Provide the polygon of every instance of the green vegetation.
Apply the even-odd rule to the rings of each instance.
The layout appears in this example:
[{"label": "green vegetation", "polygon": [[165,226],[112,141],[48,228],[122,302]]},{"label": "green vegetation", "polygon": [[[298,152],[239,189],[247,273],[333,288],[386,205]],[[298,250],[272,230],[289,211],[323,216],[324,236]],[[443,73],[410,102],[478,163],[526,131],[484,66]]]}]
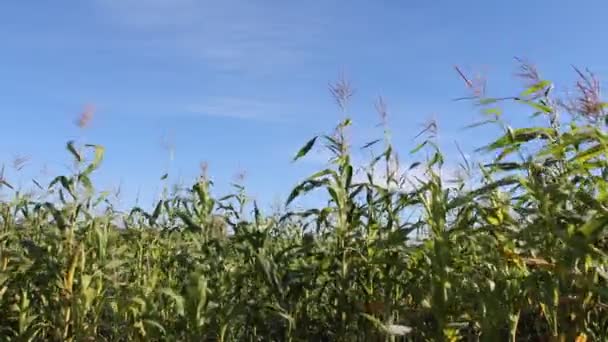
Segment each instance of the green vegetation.
[{"label": "green vegetation", "polygon": [[[366,145],[364,149],[380,149],[361,176],[351,159],[346,104],[351,93],[346,82],[331,88],[345,116],[332,133],[311,139],[295,156],[296,161],[322,145],[332,154],[331,166],[308,177],[292,189],[288,204],[314,190],[327,192],[327,206],[265,215],[238,184],[233,195],[216,199],[211,192],[212,183],[205,174],[189,189],[163,198],[150,213],[136,207],[126,215],[116,211],[105,193],[95,192],[89,175],[98,171],[105,150],[99,146],[68,143],[67,148],[78,165],[75,173],[55,178],[40,197],[11,190],[10,180],[2,179],[2,188],[13,195],[0,204],[0,334],[3,340],[108,341],[166,340],[171,341],[546,341],[603,341],[608,335],[608,133],[596,78],[579,72],[578,97],[568,102],[552,98],[552,84],[540,78],[534,68],[524,64],[521,71],[530,83],[518,97],[498,99],[488,98],[463,76],[476,101],[487,117],[484,123],[498,125],[504,134],[481,149],[497,157],[489,163],[475,166],[463,157],[462,172],[481,175],[450,183],[442,171],[444,159],[432,135],[437,126],[430,124],[420,145],[411,152],[420,162],[401,168],[387,130],[384,138]],[[499,108],[505,101],[519,103],[547,121],[544,127],[509,128]],[[402,175],[403,168],[420,176],[407,179]]]}]

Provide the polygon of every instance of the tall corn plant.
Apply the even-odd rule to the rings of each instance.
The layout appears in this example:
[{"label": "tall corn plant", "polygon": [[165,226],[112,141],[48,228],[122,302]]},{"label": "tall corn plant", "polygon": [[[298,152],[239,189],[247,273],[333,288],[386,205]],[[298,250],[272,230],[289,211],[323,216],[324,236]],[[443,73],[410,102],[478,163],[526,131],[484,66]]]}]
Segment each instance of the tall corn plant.
[{"label": "tall corn plant", "polygon": [[[608,239],[606,231],[607,156],[604,105],[599,96],[599,84],[592,75],[579,72],[578,97],[567,103],[552,96],[552,84],[542,79],[533,67],[522,65],[521,72],[528,82],[525,90],[513,98],[490,98],[475,90],[473,98],[503,133],[479,151],[494,154],[491,161],[473,165],[465,160],[465,170],[480,177],[451,183],[443,165],[449,163],[434,139],[436,124],[429,125],[424,139],[409,155],[418,161],[402,166],[388,129],[385,103],[380,101],[377,107],[384,124],[384,137],[361,147],[372,155],[368,165],[358,165],[352,144],[347,103],[353,91],[345,80],[330,87],[343,116],[333,133],[312,138],[299,150],[294,159],[303,158],[321,142],[331,154],[330,166],[304,179],[289,195],[288,204],[313,190],[326,191],[327,205],[280,215],[263,213],[249,198],[242,183],[235,184],[233,193],[216,199],[212,194],[212,182],[205,174],[190,187],[167,193],[147,211],[138,207],[123,215],[115,210],[106,193],[95,193],[91,179],[104,154],[101,146],[68,144],[67,148],[76,163],[73,173],[55,178],[39,199],[15,189],[2,174],[0,185],[13,196],[0,202],[0,312],[0,336],[1,340],[116,341],[178,340],[265,341],[341,340],[346,341],[397,341],[604,340],[608,334]],[[539,127],[510,127],[498,106],[505,101],[517,102],[547,120]],[[471,89],[476,85],[461,74]],[[84,158],[89,149],[93,158]]]}]

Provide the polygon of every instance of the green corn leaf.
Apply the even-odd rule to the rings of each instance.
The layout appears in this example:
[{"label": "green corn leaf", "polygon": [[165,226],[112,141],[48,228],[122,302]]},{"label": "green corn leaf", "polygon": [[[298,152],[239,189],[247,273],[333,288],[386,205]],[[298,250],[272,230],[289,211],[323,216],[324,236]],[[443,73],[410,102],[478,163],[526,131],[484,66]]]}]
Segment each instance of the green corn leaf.
[{"label": "green corn leaf", "polygon": [[602,144],[597,144],[585,150],[578,154],[569,161],[572,162],[585,162],[591,159],[605,155],[606,151],[606,147]]},{"label": "green corn leaf", "polygon": [[[488,108],[483,111],[483,115],[490,116],[490,115],[496,118],[501,116],[503,112],[502,109],[498,108]],[[493,119],[485,121],[487,123],[495,123],[496,121],[496,119]]]},{"label": "green corn leaf", "polygon": [[81,162],[82,160],[82,158],[80,154],[75,147],[74,142],[75,141],[68,141],[67,146],[66,146],[68,151],[72,154],[74,158],[77,162]]},{"label": "green corn leaf", "polygon": [[341,205],[341,201],[339,201],[339,197],[337,191],[332,187],[328,187],[327,189],[331,197],[335,203],[339,206]]},{"label": "green corn leaf", "polygon": [[308,180],[314,180],[323,177],[323,176],[332,175],[333,175],[335,179],[336,176],[336,172],[333,170],[329,169],[326,169],[319,171],[308,177]]},{"label": "green corn leaf", "polygon": [[350,188],[353,176],[353,168],[350,164],[346,166],[345,171],[345,188],[348,189]]},{"label": "green corn leaf", "polygon": [[259,225],[259,223],[262,217],[262,214],[258,206],[257,201],[254,201],[253,205],[254,207],[254,218],[257,225]]},{"label": "green corn leaf", "polygon": [[521,93],[520,97],[527,97],[527,96],[535,94],[545,89],[546,88],[551,85],[551,82],[544,80],[543,80],[534,84],[525,90]]},{"label": "green corn leaf", "polygon": [[60,229],[65,230],[67,227],[66,221],[63,215],[52,203],[46,201],[45,206],[51,213],[55,221]]},{"label": "green corn leaf", "polygon": [[104,269],[109,270],[114,270],[119,268],[128,262],[127,260],[114,259],[104,265]]},{"label": "green corn leaf", "polygon": [[44,190],[44,189],[40,183],[35,179],[32,179],[33,183],[37,186],[39,190]]},{"label": "green corn leaf", "polygon": [[463,128],[468,129],[479,127],[482,126],[489,124],[496,123],[496,120],[492,119],[488,120],[485,120],[481,121],[468,125]]},{"label": "green corn leaf", "polygon": [[410,154],[414,154],[419,151],[425,146],[427,145],[428,141],[428,140],[423,142],[417,146],[412,150],[411,149]]},{"label": "green corn leaf", "polygon": [[507,171],[521,169],[525,166],[523,165],[518,163],[510,162],[503,162],[501,163],[497,163],[485,164],[484,167],[488,167],[493,168],[498,170]]},{"label": "green corn leaf", "polygon": [[478,196],[484,195],[490,193],[496,189],[507,186],[511,186],[520,184],[520,178],[516,176],[508,176],[496,181],[490,183],[483,186],[464,195],[455,198],[450,201],[447,208],[455,208],[472,201]]},{"label": "green corn leaf", "polygon": [[92,183],[90,179],[87,175],[83,174],[80,174],[78,177],[80,182],[84,187],[89,194],[92,194],[93,192],[93,187]]},{"label": "green corn leaf", "polygon": [[542,113],[549,114],[553,112],[552,108],[544,104],[533,101],[520,100],[519,102],[520,102],[533,108]]},{"label": "green corn leaf", "polygon": [[150,218],[151,223],[154,224],[160,215],[161,213],[164,202],[163,200],[160,200],[157,204]]},{"label": "green corn leaf", "polygon": [[303,193],[304,186],[305,185],[301,184],[292,189],[292,190],[286,201],[286,205],[290,205],[289,204]]},{"label": "green corn leaf", "polygon": [[145,319],[142,321],[145,325],[153,327],[160,331],[163,334],[167,333],[166,332],[165,328],[161,324],[154,320],[150,319]]},{"label": "green corn leaf", "polygon": [[[49,183],[49,189],[53,187],[55,184],[60,183],[63,188],[70,194],[72,198],[76,198],[76,197],[73,191],[72,180],[71,178],[67,178],[66,176],[59,176],[55,178]],[[62,192],[59,193],[62,195]]]},{"label": "green corn leaf", "polygon": [[288,205],[294,200],[298,197],[316,188],[318,188],[328,183],[327,180],[307,180],[294,188],[291,192],[285,204]]},{"label": "green corn leaf", "polygon": [[550,139],[555,137],[555,131],[550,128],[523,128],[512,130],[484,148],[478,150],[494,150],[510,146],[515,144],[519,144],[523,143],[528,142],[535,139]]},{"label": "green corn leaf", "polygon": [[435,153],[434,153],[433,157],[430,162],[428,166],[439,165],[439,166],[443,165],[444,161],[443,155],[441,153],[437,152]]},{"label": "green corn leaf", "polygon": [[3,186],[5,186],[12,190],[14,190],[14,187],[4,179],[0,179],[0,187]]},{"label": "green corn leaf", "polygon": [[608,226],[608,217],[600,216],[587,221],[583,226],[579,228],[579,232],[583,234],[587,238],[592,235],[596,235],[597,231],[601,229],[605,230]]},{"label": "green corn leaf", "polygon": [[190,216],[185,213],[181,211],[178,211],[177,214],[180,219],[186,224],[187,230],[188,230],[192,232],[202,232],[204,231],[202,227],[194,222]]},{"label": "green corn leaf", "polygon": [[502,99],[494,98],[483,98],[478,101],[479,106],[480,105],[487,105],[499,102]]},{"label": "green corn leaf", "polygon": [[381,141],[381,139],[378,139],[374,140],[365,144],[365,145],[360,148],[362,149],[366,149],[376,144]]},{"label": "green corn leaf", "polygon": [[99,145],[96,145],[88,144],[84,146],[89,147],[94,149],[94,151],[95,155],[93,160],[87,167],[84,172],[84,174],[89,174],[91,173],[98,168],[103,159],[105,150],[103,146]]},{"label": "green corn leaf", "polygon": [[502,150],[496,158],[496,160],[497,162],[504,159],[505,158],[513,153],[518,151],[519,150],[519,146],[517,145],[512,145],[514,146],[509,146],[502,149]]},{"label": "green corn leaf", "polygon": [[182,317],[185,315],[185,301],[183,297],[175,292],[173,289],[169,288],[164,288],[160,290],[160,292],[168,297],[172,300],[176,307],[177,314]]},{"label": "green corn leaf", "polygon": [[270,304],[266,305],[266,308],[269,309],[275,313],[288,322],[291,326],[295,326],[295,319],[290,315],[282,308],[277,304]]},{"label": "green corn leaf", "polygon": [[408,170],[411,170],[419,166],[420,164],[421,166],[421,162],[415,162],[411,164],[408,168]]},{"label": "green corn leaf", "polygon": [[318,137],[316,136],[307,142],[298,152],[295,156],[292,161],[295,161],[303,157],[311,150],[315,143]]}]

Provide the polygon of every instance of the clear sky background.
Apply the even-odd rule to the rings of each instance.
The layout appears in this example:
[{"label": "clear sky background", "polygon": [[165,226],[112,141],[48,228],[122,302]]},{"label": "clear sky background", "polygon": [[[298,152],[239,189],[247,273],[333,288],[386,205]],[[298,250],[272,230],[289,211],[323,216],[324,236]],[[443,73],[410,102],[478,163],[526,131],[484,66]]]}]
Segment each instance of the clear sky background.
[{"label": "clear sky background", "polygon": [[[328,84],[345,72],[355,89],[352,107],[354,140],[360,144],[381,136],[373,104],[379,94],[385,98],[396,143],[406,164],[417,132],[431,116],[440,123],[440,139],[448,154],[454,155],[454,140],[469,151],[492,138],[491,129],[462,130],[480,116],[470,104],[452,101],[466,93],[452,66],[457,64],[469,71],[482,71],[487,75],[489,93],[496,96],[511,95],[520,88],[513,76],[516,67],[513,56],[525,57],[538,65],[544,76],[568,87],[575,77],[569,65],[588,66],[601,77],[607,70],[605,41],[608,4],[605,0],[554,1],[352,0],[348,1],[194,0],[121,0],[49,1],[8,0],[0,2],[0,161],[5,162],[12,181],[28,189],[33,177],[42,181],[66,171],[69,160],[64,143],[71,138],[106,146],[106,159],[95,180],[101,191],[122,185],[123,201],[129,205],[139,193],[143,204],[150,204],[160,189],[160,177],[169,166],[171,182],[193,181],[203,160],[209,162],[209,171],[222,194],[236,174],[246,170],[249,193],[266,204],[285,197],[295,182],[322,165],[322,153],[294,165],[289,161],[300,146],[316,133],[329,131],[339,120],[338,111],[328,92]],[[94,104],[96,111],[90,127],[81,133],[73,123],[86,104]],[[17,175],[9,168],[15,156],[29,156],[28,165]],[[529,111],[507,113],[514,126],[527,124]],[[170,163],[163,139],[175,147],[174,160]]]}]

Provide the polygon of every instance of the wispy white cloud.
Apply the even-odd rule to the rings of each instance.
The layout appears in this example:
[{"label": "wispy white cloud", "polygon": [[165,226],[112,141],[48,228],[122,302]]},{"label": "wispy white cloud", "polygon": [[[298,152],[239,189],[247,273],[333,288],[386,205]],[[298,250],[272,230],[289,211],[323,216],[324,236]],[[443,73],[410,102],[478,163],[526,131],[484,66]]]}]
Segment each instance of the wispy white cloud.
[{"label": "wispy white cloud", "polygon": [[185,112],[194,115],[202,115],[242,119],[269,121],[283,121],[290,117],[290,112],[282,105],[276,102],[258,100],[254,100],[246,98],[232,97],[218,97],[211,98],[200,104],[192,104],[185,107]]},{"label": "wispy white cloud", "polygon": [[239,0],[227,0],[219,2],[199,0],[96,0],[104,18],[108,19],[110,23],[116,25],[139,37],[146,44],[151,44],[190,59],[201,59],[211,66],[222,70],[259,73],[274,71],[281,67],[292,67],[314,56],[319,42],[323,41],[323,15],[310,6],[303,8],[286,8],[284,4],[276,3],[264,6],[251,1]]}]

